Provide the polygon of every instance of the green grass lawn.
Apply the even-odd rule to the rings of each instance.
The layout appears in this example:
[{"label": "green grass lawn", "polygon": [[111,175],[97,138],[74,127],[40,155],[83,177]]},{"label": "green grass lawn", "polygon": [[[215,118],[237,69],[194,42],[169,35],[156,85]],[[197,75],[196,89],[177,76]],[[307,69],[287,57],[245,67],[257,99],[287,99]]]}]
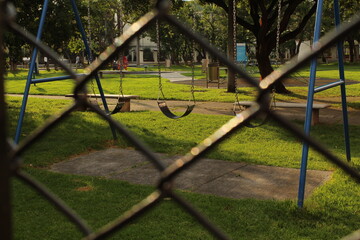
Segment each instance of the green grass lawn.
[{"label": "green grass lawn", "polygon": [[[153,75],[145,75],[127,75],[123,80],[123,92],[127,95],[138,95],[143,99],[157,99],[159,91],[158,88],[158,77]],[[31,85],[30,94],[53,95],[63,95],[72,93],[74,86],[74,80],[64,80],[62,81],[50,82],[33,85]],[[230,102],[234,101],[235,97],[233,93],[227,93],[225,89],[205,89],[195,87],[196,97],[197,101],[217,101]],[[190,85],[186,85],[170,83],[167,79],[163,79],[163,90],[167,99],[172,100],[186,100],[190,99]],[[26,71],[20,71],[15,74],[9,73],[6,79],[6,92],[11,93],[22,94],[24,90],[26,75],[27,75]],[[119,76],[115,75],[105,75],[101,82],[103,89],[106,94],[120,94],[119,89],[120,83]],[[252,88],[247,88],[243,95],[246,100],[254,99],[255,93]],[[43,71],[41,73],[37,78],[53,77],[55,75],[61,75],[64,73],[58,72],[58,73]],[[89,91],[92,92],[92,88],[91,84],[88,84]],[[96,84],[94,80],[93,85],[96,90]]]},{"label": "green grass lawn", "polygon": [[[143,99],[156,99],[158,96],[158,77],[151,75],[145,75],[127,75],[123,80],[123,86],[124,94],[134,95],[138,95]],[[55,82],[41,83],[31,86],[30,91],[31,94],[53,95],[63,95],[71,93],[74,87],[73,80],[64,80]],[[225,89],[210,89],[195,87],[195,97],[197,101],[207,101],[232,102],[236,99],[233,93],[227,93]],[[166,98],[170,100],[188,100],[190,97],[190,86],[181,84],[171,83],[164,78],[163,84],[163,88]],[[23,94],[27,72],[23,70],[13,73],[8,73],[6,84],[6,92]],[[290,101],[298,99],[306,100],[307,96],[308,87],[287,87],[293,93],[289,95],[276,94],[276,99],[280,101]],[[105,93],[112,94],[119,94],[119,77],[115,75],[106,75],[102,81],[102,85]],[[323,64],[318,66],[317,76],[321,78],[329,78],[334,79],[338,78],[337,64]],[[239,96],[240,100],[253,100],[256,95],[255,89],[251,87],[240,87],[240,92]],[[347,79],[358,81],[359,65],[347,64],[345,65]],[[333,88],[316,94],[315,99],[340,97],[340,92],[339,88]],[[347,96],[359,96],[360,88],[360,84],[347,85]],[[187,66],[175,66],[170,69],[172,70],[189,72],[183,74],[188,76],[191,75],[191,68]],[[64,73],[51,71],[53,72],[42,71],[37,78],[58,76]],[[309,68],[303,68],[295,77],[301,76],[302,79],[307,79],[309,75]],[[201,68],[197,65],[195,73],[195,79],[205,78],[205,74],[201,72]],[[354,106],[358,108],[358,105],[350,102],[348,106]],[[157,71],[156,67],[148,69],[150,71]],[[88,85],[89,91],[92,92],[91,84]],[[137,68],[131,70],[142,70]],[[259,77],[255,73],[254,77]]]},{"label": "green grass lawn", "polygon": [[[312,196],[305,201],[305,209],[297,210],[295,201],[278,201],[246,199],[240,200],[183,192],[180,194],[193,204],[234,239],[334,239],[339,238],[359,228],[360,214],[360,186],[317,154],[310,152],[309,169],[335,170],[331,181],[316,190]],[[132,147],[124,138],[114,143],[108,124],[90,112],[76,112],[51,131],[24,154],[24,169],[51,189],[73,208],[95,229],[114,219],[153,191],[152,187],[132,185],[124,182],[99,178],[51,173],[46,170],[52,164],[66,159],[72,156],[116,145],[120,147]],[[227,121],[231,116],[219,116],[195,114],[176,121],[164,117],[161,113],[144,111],[118,114],[113,117],[122,123],[155,151],[170,154],[183,154]],[[301,156],[301,142],[273,122],[258,128],[241,130],[209,153],[207,157],[230,161],[241,161],[250,163],[286,167],[298,168]],[[59,214],[45,201],[18,181],[14,181],[13,186],[15,239],[77,239],[81,237],[74,227]],[[160,205],[138,220],[133,222],[123,231],[115,235],[114,239],[214,239],[197,222],[171,200],[164,200]],[[55,100],[30,98],[22,136],[26,136],[37,127],[42,125],[47,118],[70,104],[71,100]],[[312,134],[323,141],[334,153],[344,158],[341,125],[319,125],[313,128]],[[17,97],[7,97],[9,116],[9,133],[13,136],[21,98]],[[351,131],[353,164],[359,168],[360,160],[359,138],[360,126],[351,126]]]}]

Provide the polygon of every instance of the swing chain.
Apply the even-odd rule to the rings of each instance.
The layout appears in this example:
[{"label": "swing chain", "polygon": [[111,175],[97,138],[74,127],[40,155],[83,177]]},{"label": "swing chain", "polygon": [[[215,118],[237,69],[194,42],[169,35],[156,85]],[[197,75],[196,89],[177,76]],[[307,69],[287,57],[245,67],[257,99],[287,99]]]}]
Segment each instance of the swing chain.
[{"label": "swing chain", "polygon": [[[236,0],[233,0],[233,52],[234,50],[233,54],[234,62],[236,62],[237,55],[236,46],[236,34],[237,36],[236,29],[237,31],[236,26]],[[236,81],[235,82],[236,84]]]},{"label": "swing chain", "polygon": [[[236,0],[233,0],[232,5],[233,3],[233,60],[235,64],[236,62],[237,57],[236,40],[237,30],[236,27]],[[237,105],[240,109],[239,94],[239,93],[237,85],[236,75],[235,73],[234,79],[235,97]],[[234,113],[235,111],[236,105],[235,107],[234,105]]]},{"label": "swing chain", "polygon": [[195,65],[194,61],[195,55],[195,50],[194,41],[192,41],[191,46],[192,46],[191,49],[192,52],[191,57],[191,66],[192,72],[191,87],[191,91],[192,99],[196,99],[194,97],[194,87],[195,71]]},{"label": "swing chain", "polygon": [[157,46],[158,50],[157,57],[158,73],[158,77],[159,81],[158,85],[159,85],[159,95],[158,99],[160,96],[160,92],[163,96],[162,83],[161,69],[160,62],[160,52],[161,54],[160,47],[160,34],[159,25],[159,21],[157,18],[156,23],[156,30]]},{"label": "swing chain", "polygon": [[[194,102],[195,103],[194,89],[195,81],[194,83],[195,77],[195,56],[196,58],[195,49],[195,42],[193,39],[191,42],[191,52],[192,50],[191,57],[191,65],[192,71],[191,88],[191,95]],[[193,14],[194,30],[196,30],[196,22],[195,13]],[[190,98],[189,101],[191,101]]]},{"label": "swing chain", "polygon": [[280,51],[279,47],[280,37],[281,17],[280,19],[281,15],[281,9],[282,7],[281,0],[278,0],[278,10],[277,23],[277,27],[276,44],[276,58],[278,62],[280,60],[280,56],[279,51]]},{"label": "swing chain", "polygon": [[[119,94],[120,92],[119,99],[121,94],[122,97],[124,97],[123,90],[123,77],[124,77],[123,73],[123,69],[125,65],[124,64],[124,53],[122,50],[119,55],[119,71],[120,75],[119,90]],[[123,33],[123,31],[121,19],[121,15],[119,15],[118,19],[119,31],[120,37]]]},{"label": "swing chain", "polygon": [[[88,16],[87,20],[88,24],[88,41],[90,45],[90,49],[92,48],[92,44],[91,31],[91,23],[90,19],[91,13],[90,4],[90,0],[88,0],[87,3],[87,12]],[[89,59],[90,62],[93,59]]]},{"label": "swing chain", "polygon": [[[88,25],[87,30],[88,28],[88,32],[87,36],[90,49],[90,53],[88,57],[89,58],[88,61],[89,65],[92,61],[92,57],[91,52],[92,46],[91,29],[91,21],[90,17],[91,15],[90,0],[88,0],[87,3],[87,19]],[[92,78],[90,82],[90,86],[93,93],[95,97],[95,101],[98,102],[98,101],[95,89],[94,83],[94,79]]]}]

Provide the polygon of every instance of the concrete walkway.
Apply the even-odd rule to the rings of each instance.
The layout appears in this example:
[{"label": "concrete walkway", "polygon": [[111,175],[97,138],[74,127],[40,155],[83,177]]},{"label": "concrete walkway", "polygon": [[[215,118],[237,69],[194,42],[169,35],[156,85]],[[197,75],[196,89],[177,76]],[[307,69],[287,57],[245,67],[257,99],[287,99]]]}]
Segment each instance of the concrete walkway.
[{"label": "concrete walkway", "polygon": [[168,79],[171,82],[190,81],[193,80],[191,79],[193,78],[189,77],[183,75],[179,72],[164,72],[161,74],[162,78]]},{"label": "concrete walkway", "polygon": [[[288,199],[296,199],[298,187],[299,170],[287,168],[256,165],[244,163],[238,163],[209,159],[201,159],[191,167],[179,175],[174,182],[176,188],[188,191],[205,194],[210,194],[224,197],[240,199],[246,198],[283,200]],[[51,167],[51,171],[70,174],[96,176],[126,181],[134,184],[151,185],[156,185],[159,179],[159,173],[147,159],[139,151],[114,148],[110,148],[102,151],[93,152],[89,154],[73,158],[66,161],[55,164]],[[327,171],[322,171],[308,170],[307,174],[306,197],[310,195],[314,189],[324,183],[331,178],[331,172]],[[177,159],[177,157],[172,157],[168,158],[163,154],[157,154],[167,166]]]}]

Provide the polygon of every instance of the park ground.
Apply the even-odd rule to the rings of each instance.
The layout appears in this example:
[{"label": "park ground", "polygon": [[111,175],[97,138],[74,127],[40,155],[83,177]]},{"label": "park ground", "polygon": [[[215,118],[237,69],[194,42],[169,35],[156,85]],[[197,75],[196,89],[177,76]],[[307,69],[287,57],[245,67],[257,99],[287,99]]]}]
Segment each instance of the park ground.
[{"label": "park ground", "polygon": [[[241,199],[227,198],[211,195],[180,191],[181,195],[194,205],[234,239],[330,239],[339,238],[359,229],[360,211],[359,199],[360,187],[352,180],[321,156],[311,151],[309,161],[309,169],[313,170],[331,172],[331,179],[316,189],[306,200],[304,209],[297,209],[295,199],[278,200],[249,198]],[[24,154],[24,170],[42,182],[78,212],[95,229],[115,219],[154,190],[152,186],[132,184],[127,182],[95,176],[82,176],[78,174],[55,173],[49,170],[55,165],[74,158],[108,149],[135,150],[125,139],[113,140],[107,124],[90,112],[76,112],[50,132],[31,149]],[[132,100],[132,112],[113,115],[119,121],[132,131],[154,151],[169,156],[182,155],[230,119],[234,94],[225,93],[224,89],[196,87],[196,96],[199,102],[195,112],[187,117],[176,121],[165,118],[160,112],[155,111],[157,94],[157,76],[148,75],[130,76],[123,81],[126,94],[140,95],[141,100]],[[220,160],[235,164],[244,163],[254,165],[280,167],[294,170],[298,169],[301,156],[301,143],[294,137],[273,121],[256,129],[244,129],[227,140],[208,154],[207,158]],[[49,204],[22,183],[14,180],[16,239],[60,239],[79,238],[79,233]],[[212,239],[209,233],[198,224],[173,201],[166,199],[160,205],[119,233],[113,239]],[[31,88],[31,94],[40,94],[42,98],[30,97],[22,138],[27,136],[50,116],[58,112],[71,103],[71,99],[61,97],[70,92],[73,86],[70,80],[56,83],[37,84]],[[339,91],[331,90],[316,97],[316,101],[331,103],[330,109],[321,109],[320,118],[321,124],[313,127],[312,135],[321,141],[339,157],[344,158]],[[350,69],[348,91],[350,130],[353,158],[351,164],[359,170],[360,158],[358,146],[360,129],[359,123],[360,93],[357,81],[357,66],[350,65]],[[189,85],[180,82],[174,83],[167,81],[164,85],[168,91],[169,103],[176,105],[189,98]],[[21,94],[23,90],[25,73],[19,72],[14,74],[8,73],[6,89],[9,94]],[[9,107],[9,133],[13,134],[21,101],[21,97],[8,94],[7,99]],[[306,84],[289,87],[293,94],[286,96],[276,96],[278,101],[306,102]],[[304,115],[300,110],[288,110],[278,109],[279,113],[290,119],[301,128]],[[106,93],[117,94],[119,78],[107,76],[102,80]],[[319,76],[324,79],[334,79],[334,69],[332,65],[320,67]],[[240,91],[240,96],[245,100],[252,100],[256,95],[252,88],[244,86]],[[201,80],[202,74],[198,69],[196,77]],[[55,75],[60,73],[44,72],[43,75]],[[301,74],[306,75],[306,69]],[[187,71],[181,68],[176,70]]]}]

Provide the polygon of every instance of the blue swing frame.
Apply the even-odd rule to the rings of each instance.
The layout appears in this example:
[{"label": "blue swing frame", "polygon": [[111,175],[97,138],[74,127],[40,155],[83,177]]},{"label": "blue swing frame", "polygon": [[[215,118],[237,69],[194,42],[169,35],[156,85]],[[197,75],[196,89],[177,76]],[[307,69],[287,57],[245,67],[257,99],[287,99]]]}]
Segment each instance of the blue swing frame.
[{"label": "blue swing frame", "polygon": [[[24,91],[23,98],[16,130],[14,141],[18,144],[20,140],[23,122],[26,110],[27,103],[31,84],[46,82],[57,81],[61,80],[72,79],[70,76],[62,76],[49,78],[35,79],[34,76],[34,72],[36,65],[36,58],[38,53],[38,49],[39,48],[35,47],[32,53],[27,79]],[[76,22],[82,38],[85,48],[86,55],[90,62],[92,62],[93,58],[91,50],[88,43],[88,39],[85,32],[80,16],[75,0],[70,0],[73,12],[74,12]],[[44,26],[49,3],[49,0],[44,0],[41,16],[36,38],[39,41],[41,41]],[[109,110],[103,90],[98,74],[94,75],[104,108],[107,113],[109,113]],[[112,127],[111,127],[114,138],[116,138],[116,134]]]},{"label": "blue swing frame", "polygon": [[[344,138],[345,144],[346,157],[348,161],[351,161],[350,143],[349,131],[348,116],[346,96],[345,75],[344,71],[343,52],[343,41],[337,43],[338,63],[339,72],[339,76],[340,80],[335,82],[318,87],[315,88],[316,73],[317,65],[317,58],[312,59],[310,67],[310,76],[308,90],[308,98],[307,103],[305,120],[304,127],[304,131],[306,135],[310,136],[312,113],[312,108],[314,100],[314,95],[315,93],[329,89],[333,87],[340,86],[341,90],[342,109]],[[299,181],[298,198],[298,208],[302,208],[304,203],[305,188],[306,182],[306,175],[307,165],[309,150],[309,144],[304,141],[302,151],[302,156]],[[322,17],[323,7],[323,0],[318,0],[318,6],[317,4],[315,23],[313,41],[313,46],[317,46],[316,45],[320,38]],[[334,11],[335,25],[337,28],[340,24],[339,0],[334,0]]]}]

